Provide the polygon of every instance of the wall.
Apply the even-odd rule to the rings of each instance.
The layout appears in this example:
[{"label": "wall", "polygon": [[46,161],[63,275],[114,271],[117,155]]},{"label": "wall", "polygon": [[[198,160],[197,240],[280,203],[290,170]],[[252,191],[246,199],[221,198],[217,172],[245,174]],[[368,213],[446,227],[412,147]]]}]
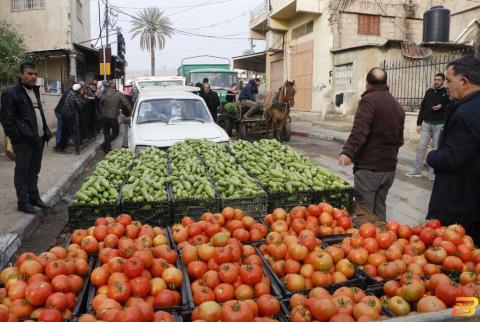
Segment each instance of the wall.
[{"label": "wall", "polygon": [[1,2],[8,2],[8,4],[0,6],[0,18],[13,25],[19,33],[23,35],[28,50],[33,51],[37,51],[49,49],[66,49],[70,48],[68,31],[69,27],[68,16],[68,1],[62,0],[55,0],[45,1],[45,9],[41,10],[35,10],[15,12],[11,12],[11,1],[4,0]]},{"label": "wall", "polygon": [[[70,0],[70,19],[72,23],[72,42],[77,43],[81,43],[81,45],[89,47],[91,43],[85,41],[91,39],[90,22],[90,1],[88,0]],[[81,20],[77,16],[77,1],[78,1],[82,4]]]}]

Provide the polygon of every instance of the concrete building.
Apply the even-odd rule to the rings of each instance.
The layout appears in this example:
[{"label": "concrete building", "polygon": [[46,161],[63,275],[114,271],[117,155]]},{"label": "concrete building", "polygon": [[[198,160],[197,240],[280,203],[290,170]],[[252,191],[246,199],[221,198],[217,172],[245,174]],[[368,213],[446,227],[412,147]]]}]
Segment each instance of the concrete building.
[{"label": "concrete building", "polygon": [[[472,51],[472,37],[478,30],[479,24],[476,20],[480,13],[480,4],[472,1],[444,0],[409,0],[403,1],[384,0],[265,0],[250,13],[250,26],[251,37],[266,40],[265,63],[267,89],[277,90],[285,79],[295,80],[297,87],[297,93],[294,110],[318,112],[324,117],[333,114],[350,115],[354,114],[359,98],[365,87],[365,76],[368,70],[375,66],[385,66],[391,76],[389,85],[406,109],[414,112],[425,90],[430,86],[434,73],[442,70],[448,60]],[[450,29],[449,42],[422,44],[423,26],[423,15],[432,5],[441,5],[450,10]],[[418,73],[423,77],[415,77]]]},{"label": "concrete building", "polygon": [[3,4],[0,8],[0,18],[13,26],[23,37],[28,51],[32,53],[38,62],[40,82],[46,93],[57,95],[61,94],[61,89],[65,81],[69,78],[77,80],[90,81],[98,72],[98,51],[90,47],[91,32],[90,25],[90,0],[3,0]]}]

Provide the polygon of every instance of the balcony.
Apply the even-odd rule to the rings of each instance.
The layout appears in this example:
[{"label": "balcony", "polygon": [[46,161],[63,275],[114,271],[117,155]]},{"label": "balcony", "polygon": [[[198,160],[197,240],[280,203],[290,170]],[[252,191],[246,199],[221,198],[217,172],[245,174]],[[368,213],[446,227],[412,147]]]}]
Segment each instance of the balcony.
[{"label": "balcony", "polygon": [[252,33],[260,34],[264,36],[268,28],[267,21],[269,13],[269,5],[268,0],[263,0],[257,7],[250,11],[249,27]]},{"label": "balcony", "polygon": [[324,0],[272,0],[271,3],[272,8],[271,12],[270,17],[277,20],[288,20],[294,18],[296,14],[300,13],[321,14],[322,12],[322,7],[326,6],[321,3],[327,4],[328,8],[328,1]]}]

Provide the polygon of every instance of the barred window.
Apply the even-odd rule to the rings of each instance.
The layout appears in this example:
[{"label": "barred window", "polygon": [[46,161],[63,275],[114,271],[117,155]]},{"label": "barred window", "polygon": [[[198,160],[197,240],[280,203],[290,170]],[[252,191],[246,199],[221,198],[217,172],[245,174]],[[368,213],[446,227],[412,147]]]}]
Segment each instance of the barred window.
[{"label": "barred window", "polygon": [[35,10],[41,10],[45,8],[45,0],[11,0],[11,10],[14,12],[22,11]]},{"label": "barred window", "polygon": [[297,39],[303,36],[313,32],[313,21],[309,21],[309,22],[303,24],[297,27],[292,30],[292,39]]},{"label": "barred window", "polygon": [[334,73],[336,87],[343,89],[350,88],[352,84],[353,72],[353,63],[349,63],[347,64],[342,65],[338,66],[335,66]]}]

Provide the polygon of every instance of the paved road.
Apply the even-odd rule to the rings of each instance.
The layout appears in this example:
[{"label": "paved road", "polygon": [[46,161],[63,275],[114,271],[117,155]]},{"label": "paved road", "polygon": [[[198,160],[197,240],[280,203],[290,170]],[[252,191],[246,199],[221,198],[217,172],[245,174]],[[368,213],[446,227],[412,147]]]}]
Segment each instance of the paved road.
[{"label": "paved road", "polygon": [[[428,208],[428,203],[430,198],[432,183],[425,179],[407,178],[402,174],[410,169],[409,164],[400,163],[398,168],[395,182],[391,189],[387,199],[387,219],[394,219],[403,224],[415,225],[423,222]],[[328,141],[299,137],[293,137],[289,144],[299,152],[309,157],[321,165],[330,168],[346,181],[353,184],[352,167],[342,168],[338,166],[337,159],[342,146],[334,141]]]}]

